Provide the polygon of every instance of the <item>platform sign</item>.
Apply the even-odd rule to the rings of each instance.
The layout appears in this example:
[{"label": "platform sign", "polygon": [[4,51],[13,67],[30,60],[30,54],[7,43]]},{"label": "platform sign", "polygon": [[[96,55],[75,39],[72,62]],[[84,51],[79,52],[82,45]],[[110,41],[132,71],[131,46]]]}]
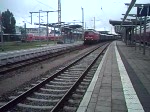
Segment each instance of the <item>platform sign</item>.
[{"label": "platform sign", "polygon": [[150,6],[145,6],[141,7],[137,7],[137,17],[148,16],[150,16]]}]

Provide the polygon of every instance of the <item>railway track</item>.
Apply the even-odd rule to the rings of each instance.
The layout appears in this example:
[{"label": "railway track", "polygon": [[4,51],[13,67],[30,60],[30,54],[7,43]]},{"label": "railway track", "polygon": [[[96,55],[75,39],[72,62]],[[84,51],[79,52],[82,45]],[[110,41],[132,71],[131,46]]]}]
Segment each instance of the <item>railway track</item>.
[{"label": "railway track", "polygon": [[29,65],[43,61],[57,56],[64,54],[68,52],[70,52],[80,49],[86,48],[88,46],[82,46],[84,45],[76,47],[75,47],[68,49],[70,48],[57,52],[52,52],[48,54],[33,58],[27,59],[28,60],[23,60],[18,62],[12,63],[10,63],[6,65],[0,66],[0,75],[4,74],[8,72],[13,71],[15,70]]},{"label": "railway track", "polygon": [[[68,100],[69,97],[73,98],[79,98],[83,96],[83,92],[86,92],[84,88],[88,86],[92,77],[91,75],[87,75],[89,71],[98,58],[103,52],[107,47],[109,45],[108,43],[94,50],[89,52],[80,58],[71,63],[67,66],[58,70],[57,73],[53,74],[52,76],[43,78],[43,80],[39,81],[31,86],[32,87],[27,88],[26,87],[27,91],[22,91],[18,92],[18,96],[11,96],[12,100],[7,103],[0,108],[0,111],[2,112],[6,111],[13,112],[19,111],[17,112],[23,111],[27,112],[30,111],[35,112],[39,112],[43,111],[45,112],[49,111],[53,112],[57,112],[61,109],[64,111],[69,110],[68,112],[75,109],[67,106],[63,106],[67,104],[71,105],[73,102],[73,100]],[[76,94],[77,92],[82,94]]]}]

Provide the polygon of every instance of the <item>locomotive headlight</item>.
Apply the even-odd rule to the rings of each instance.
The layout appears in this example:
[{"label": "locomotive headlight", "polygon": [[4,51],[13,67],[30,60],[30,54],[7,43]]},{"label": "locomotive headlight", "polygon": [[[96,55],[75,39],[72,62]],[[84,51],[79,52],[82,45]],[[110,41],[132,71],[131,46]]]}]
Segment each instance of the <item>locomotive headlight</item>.
[{"label": "locomotive headlight", "polygon": [[86,40],[86,39],[85,38],[85,40]]}]

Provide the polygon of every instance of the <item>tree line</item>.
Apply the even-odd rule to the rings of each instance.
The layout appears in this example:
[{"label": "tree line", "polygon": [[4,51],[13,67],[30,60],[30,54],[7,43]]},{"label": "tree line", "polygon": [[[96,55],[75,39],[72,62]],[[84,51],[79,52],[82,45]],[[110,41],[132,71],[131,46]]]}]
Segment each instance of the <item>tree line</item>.
[{"label": "tree line", "polygon": [[1,17],[3,32],[5,34],[16,34],[16,30],[15,25],[16,27],[16,21],[14,16],[12,12],[10,12],[7,8],[7,11],[2,12],[2,16],[1,14],[2,17]]}]

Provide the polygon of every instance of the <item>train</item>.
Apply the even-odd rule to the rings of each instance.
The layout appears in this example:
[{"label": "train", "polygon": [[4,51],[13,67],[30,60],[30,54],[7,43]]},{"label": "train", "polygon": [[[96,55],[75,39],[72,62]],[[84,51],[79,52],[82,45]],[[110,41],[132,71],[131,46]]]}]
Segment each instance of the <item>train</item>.
[{"label": "train", "polygon": [[101,42],[112,40],[119,39],[117,38],[121,36],[117,35],[111,34],[106,33],[108,34],[103,34],[99,31],[93,30],[94,29],[89,29],[85,31],[84,34],[84,44],[95,44]]},{"label": "train", "polygon": [[57,35],[53,35],[51,34],[47,36],[49,37],[45,36],[36,36],[32,34],[27,34],[26,37],[22,37],[21,40],[24,41],[30,42],[34,41],[43,40],[49,40],[53,41],[62,39],[62,36]]}]

